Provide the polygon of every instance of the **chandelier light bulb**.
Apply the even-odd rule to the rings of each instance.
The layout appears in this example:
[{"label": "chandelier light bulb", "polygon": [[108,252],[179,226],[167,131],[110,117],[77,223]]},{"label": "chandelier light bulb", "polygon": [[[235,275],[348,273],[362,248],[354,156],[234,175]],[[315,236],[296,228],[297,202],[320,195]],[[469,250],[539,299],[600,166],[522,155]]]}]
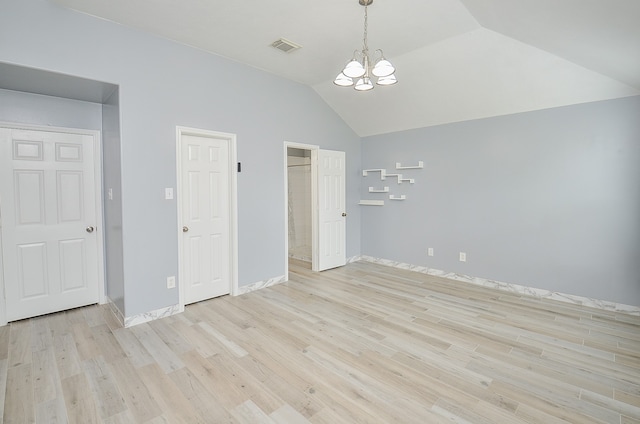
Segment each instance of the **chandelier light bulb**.
[{"label": "chandelier light bulb", "polygon": [[377,62],[372,70],[372,75],[379,77],[386,77],[393,74],[395,71],[395,69],[391,63],[387,59],[382,58]]},{"label": "chandelier light bulb", "polygon": [[367,91],[373,89],[374,87],[369,77],[364,77],[360,79],[359,79],[354,88],[359,91]]},{"label": "chandelier light bulb", "polygon": [[398,82],[394,74],[378,78],[377,83],[378,85],[385,86],[396,84]]},{"label": "chandelier light bulb", "polygon": [[362,77],[365,73],[365,69],[363,65],[357,60],[354,59],[348,63],[345,67],[342,73],[348,77],[353,78],[357,78]]},{"label": "chandelier light bulb", "polygon": [[354,84],[352,79],[341,72],[337,76],[334,81],[334,84],[345,87],[351,86]]}]

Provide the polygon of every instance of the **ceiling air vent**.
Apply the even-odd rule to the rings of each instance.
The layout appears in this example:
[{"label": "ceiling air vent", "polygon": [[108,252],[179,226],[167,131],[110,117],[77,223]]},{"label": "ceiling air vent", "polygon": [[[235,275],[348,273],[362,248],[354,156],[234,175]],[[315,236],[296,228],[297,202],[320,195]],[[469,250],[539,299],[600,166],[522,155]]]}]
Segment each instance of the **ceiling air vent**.
[{"label": "ceiling air vent", "polygon": [[283,38],[280,38],[272,43],[271,46],[286,53],[289,53],[303,47],[299,45]]}]

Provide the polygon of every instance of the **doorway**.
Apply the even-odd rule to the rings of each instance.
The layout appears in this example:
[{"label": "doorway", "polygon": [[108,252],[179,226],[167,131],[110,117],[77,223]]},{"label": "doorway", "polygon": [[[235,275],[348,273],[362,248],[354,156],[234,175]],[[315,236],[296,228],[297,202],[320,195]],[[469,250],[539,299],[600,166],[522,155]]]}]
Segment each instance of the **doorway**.
[{"label": "doorway", "polygon": [[284,153],[285,175],[284,179],[285,199],[285,275],[288,280],[290,258],[300,260],[308,261],[310,256],[311,269],[316,272],[344,265],[346,261],[345,249],[346,245],[345,166],[345,152],[321,150],[318,146],[284,142]]},{"label": "doorway", "polygon": [[307,262],[311,265],[312,259],[312,212],[311,179],[311,151],[307,150],[288,147],[287,152],[288,209],[288,258]]},{"label": "doorway", "polygon": [[301,261],[315,271],[317,263],[317,189],[317,156],[318,146],[291,142],[284,142],[284,154],[285,174],[284,178],[285,208],[285,278],[289,278],[289,260]]}]

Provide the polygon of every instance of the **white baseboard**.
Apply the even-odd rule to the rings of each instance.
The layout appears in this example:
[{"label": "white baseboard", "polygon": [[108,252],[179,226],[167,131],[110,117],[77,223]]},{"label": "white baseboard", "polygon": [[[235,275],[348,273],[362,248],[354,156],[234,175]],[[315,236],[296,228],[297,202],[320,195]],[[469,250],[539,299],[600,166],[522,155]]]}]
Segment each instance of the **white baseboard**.
[{"label": "white baseboard", "polygon": [[312,258],[306,255],[299,255],[292,253],[291,252],[288,256],[289,258],[294,259],[295,259],[307,262],[311,262],[312,260]]},{"label": "white baseboard", "polygon": [[242,286],[238,288],[238,292],[237,295],[240,295],[248,293],[285,282],[287,280],[286,276],[282,276],[276,277],[266,280],[259,281],[251,284]]},{"label": "white baseboard", "polygon": [[130,327],[151,321],[167,317],[173,315],[182,311],[178,304],[163,308],[162,308],[147,312],[123,318],[123,326],[126,328]]}]

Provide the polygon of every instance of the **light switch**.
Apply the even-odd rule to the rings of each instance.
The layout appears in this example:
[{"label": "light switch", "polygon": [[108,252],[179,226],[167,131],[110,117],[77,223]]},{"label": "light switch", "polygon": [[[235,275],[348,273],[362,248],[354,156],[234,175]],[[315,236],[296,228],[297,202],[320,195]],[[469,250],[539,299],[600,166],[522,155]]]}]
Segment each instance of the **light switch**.
[{"label": "light switch", "polygon": [[109,200],[113,200],[113,190],[112,188],[108,188],[108,198]]},{"label": "light switch", "polygon": [[173,188],[165,188],[165,198],[166,200],[170,200],[173,199]]}]

